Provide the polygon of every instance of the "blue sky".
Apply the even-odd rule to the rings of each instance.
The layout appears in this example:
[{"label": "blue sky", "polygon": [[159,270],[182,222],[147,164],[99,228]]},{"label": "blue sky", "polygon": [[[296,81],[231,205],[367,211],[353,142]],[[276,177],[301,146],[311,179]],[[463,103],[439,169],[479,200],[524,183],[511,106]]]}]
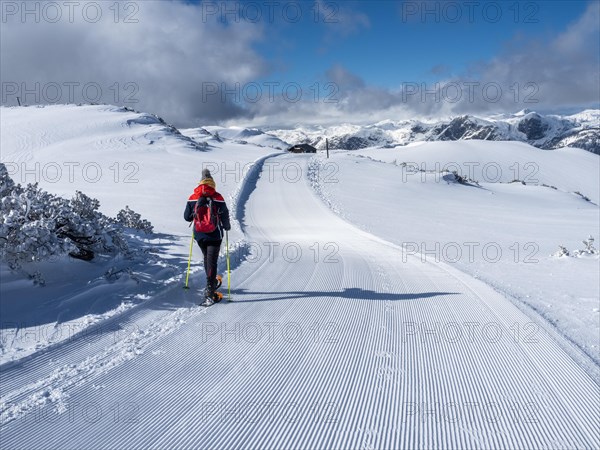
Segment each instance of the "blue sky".
[{"label": "blue sky", "polygon": [[[332,96],[344,105],[343,112],[366,121],[375,113],[397,109],[397,96],[406,83],[425,83],[430,90],[438,83],[459,80],[479,80],[483,83],[497,83],[503,87],[503,102],[491,104],[485,101],[462,104],[453,109],[447,105],[417,105],[387,115],[432,117],[457,113],[513,112],[528,106],[546,112],[570,111],[589,107],[599,107],[598,89],[591,87],[580,93],[581,85],[572,90],[573,74],[586,73],[590,77],[581,84],[597,85],[600,74],[598,55],[600,17],[590,1],[481,1],[477,2],[431,1],[356,1],[330,2],[325,0],[290,2],[280,0],[278,5],[273,2],[233,2],[240,14],[229,16],[222,2],[212,16],[231,28],[240,18],[261,29],[262,37],[252,44],[266,65],[253,81],[261,82],[298,83],[310,97],[314,83],[319,83],[319,100],[331,98],[332,91],[324,88],[329,80],[335,82],[336,89]],[[588,52],[584,58],[577,54],[580,49],[561,50],[561,41],[576,42]],[[291,108],[266,108],[271,114],[288,113]],[[328,113],[332,121],[339,120],[339,109]],[[518,101],[508,91],[517,83]],[[533,106],[521,101],[533,92]],[[201,7],[212,8],[216,2],[204,2]],[[562,95],[555,94],[557,84],[561,87]],[[535,92],[525,89],[531,84],[535,85]],[[570,66],[570,74],[559,74]],[[299,20],[291,19],[299,12],[301,16]],[[375,115],[381,118],[387,117],[385,113]],[[254,20],[259,13],[262,20]]]},{"label": "blue sky", "polygon": [[[266,78],[305,83],[320,79],[332,65],[339,64],[368,83],[386,88],[396,88],[401,82],[414,81],[430,82],[467,71],[472,64],[499,54],[516,40],[551,40],[584,13],[589,1],[479,2],[479,6],[452,2],[449,6],[441,2],[398,2],[394,1],[322,2],[321,11],[327,11],[328,16],[315,21],[315,5],[311,2],[301,2],[302,19],[296,23],[287,22],[282,8],[272,8],[275,21],[265,21],[265,41],[255,45],[260,54],[276,68]],[[355,16],[363,16],[365,20],[349,26]],[[250,6],[258,2],[239,2],[248,5],[246,10],[250,13],[256,11]],[[497,22],[493,19],[498,10],[501,16]],[[261,9],[266,16],[268,11],[266,7]],[[461,18],[455,22],[458,12]]]}]

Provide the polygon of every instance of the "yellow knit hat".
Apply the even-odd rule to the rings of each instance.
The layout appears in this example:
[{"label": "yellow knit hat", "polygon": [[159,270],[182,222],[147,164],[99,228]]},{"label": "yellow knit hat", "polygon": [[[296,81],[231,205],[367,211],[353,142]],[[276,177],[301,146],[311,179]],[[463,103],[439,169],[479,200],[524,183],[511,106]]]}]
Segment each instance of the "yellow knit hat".
[{"label": "yellow knit hat", "polygon": [[202,174],[202,180],[198,183],[201,185],[206,185],[212,187],[214,190],[216,187],[216,185],[209,170],[207,169],[203,169]]},{"label": "yellow knit hat", "polygon": [[212,178],[206,178],[208,179],[204,179],[199,182],[199,185],[206,185],[211,187],[214,189],[216,188],[216,184]]}]

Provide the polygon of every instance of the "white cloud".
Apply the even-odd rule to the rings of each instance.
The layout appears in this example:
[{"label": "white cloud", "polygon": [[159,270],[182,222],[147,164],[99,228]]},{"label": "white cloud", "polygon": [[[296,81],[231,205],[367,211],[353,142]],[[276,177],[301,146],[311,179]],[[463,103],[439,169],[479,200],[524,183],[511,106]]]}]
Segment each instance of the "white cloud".
[{"label": "white cloud", "polygon": [[[600,2],[591,2],[582,16],[554,39],[548,42],[540,41],[523,42],[516,39],[508,44],[506,50],[496,57],[478,68],[479,78],[482,82],[496,82],[508,89],[517,82],[521,91],[520,102],[514,101],[514,96],[506,95],[500,105],[486,104],[477,105],[482,109],[489,110],[499,107],[513,110],[519,106],[553,108],[580,106],[598,106],[600,102]],[[528,105],[522,102],[528,94],[539,102]],[[526,83],[533,83],[537,92],[533,94],[534,89],[525,89]]]},{"label": "white cloud", "polygon": [[[138,2],[137,23],[123,23],[124,14],[122,10],[119,23],[115,23],[110,2],[101,2],[104,17],[96,24],[81,20],[81,11],[70,24],[66,13],[58,23],[15,20],[9,16],[2,24],[0,32],[0,74],[5,95],[5,83],[26,83],[31,90],[33,83],[56,83],[64,88],[59,102],[69,102],[67,82],[81,83],[74,89],[76,102],[87,100],[81,96],[83,83],[95,82],[104,90],[101,102],[123,104],[129,95],[140,100],[133,107],[158,114],[180,127],[215,123],[278,124],[299,122],[328,123],[344,121],[366,122],[389,118],[432,117],[466,113],[511,112],[527,107],[534,109],[556,109],[577,106],[598,106],[600,99],[600,3],[592,1],[582,16],[551,41],[528,41],[513,39],[502,53],[473,67],[471,73],[451,77],[439,83],[454,83],[463,87],[461,101],[451,102],[442,94],[438,100],[431,93],[424,95],[421,85],[415,94],[406,95],[406,86],[389,89],[372,86],[340,64],[333,64],[320,81],[317,98],[307,88],[301,101],[291,101],[280,95],[271,100],[263,83],[263,99],[254,104],[232,101],[235,94],[207,94],[207,89],[218,88],[222,82],[230,89],[238,82],[243,86],[265,78],[269,65],[252,47],[265,39],[263,24],[240,21],[221,22],[218,15],[208,17],[199,5],[176,2]],[[369,17],[340,3],[336,22],[325,25],[325,37],[338,39],[370,26]],[[499,85],[504,90],[498,101],[490,101],[481,94],[485,83]],[[469,99],[465,82],[479,82],[473,101]],[[2,101],[15,105],[15,94]],[[514,83],[518,83],[519,99],[515,101]],[[33,95],[27,94],[25,101],[34,104]],[[336,87],[335,92],[328,89],[327,81]],[[523,100],[538,100],[528,104]],[[314,5],[325,5],[319,0]]]},{"label": "white cloud", "polygon": [[333,33],[345,37],[361,31],[361,30],[370,28],[371,24],[370,20],[367,14],[360,12],[352,7],[357,2],[329,2],[321,0],[316,0],[314,6],[315,10],[318,15],[318,20],[326,26]]},{"label": "white cloud", "polygon": [[497,56],[473,66],[469,73],[426,84],[404,84],[393,90],[372,86],[339,64],[333,65],[326,73],[327,79],[336,84],[339,89],[336,95],[337,103],[325,102],[322,97],[316,102],[291,103],[280,97],[274,105],[260,105],[254,113],[256,120],[267,124],[271,116],[279,118],[288,117],[290,122],[329,123],[338,121],[361,122],[372,122],[384,119],[402,119],[416,117],[434,118],[460,114],[479,114],[505,112],[515,112],[524,108],[543,110],[557,110],[581,107],[600,108],[600,2],[591,2],[581,17],[550,41],[524,40],[518,37],[507,43],[505,50]]},{"label": "white cloud", "polygon": [[[100,2],[102,17],[96,24],[84,20],[81,10],[75,9],[72,24],[65,9],[59,22],[53,24],[43,19],[53,11],[40,12],[41,20],[37,24],[33,15],[26,16],[24,23],[20,15],[7,16],[0,33],[1,65],[0,72],[4,94],[17,83],[20,96],[30,103],[35,103],[35,94],[24,95],[22,83],[26,83],[25,88],[37,90],[43,104],[45,98],[55,99],[57,90],[46,83],[57,83],[63,90],[58,103],[70,102],[68,82],[81,83],[72,89],[77,102],[86,100],[82,93],[84,83],[97,83],[103,91],[101,102],[122,103],[129,98],[137,98],[140,102],[129,106],[163,115],[166,119],[184,126],[236,116],[244,116],[248,113],[231,101],[222,101],[221,95],[203,95],[203,83],[226,83],[230,86],[253,80],[265,73],[266,64],[251,46],[264,37],[261,25],[241,21],[224,24],[207,15],[199,6],[180,2],[149,1],[145,2],[132,2],[140,8],[131,18],[138,23],[123,23],[126,11],[122,10],[117,24],[111,2]],[[16,104],[15,96],[4,95],[3,103]],[[96,89],[88,88],[87,99],[96,97]],[[35,82],[41,83],[39,89],[35,89]],[[26,2],[10,2],[21,5]],[[140,89],[134,94],[136,86]]]},{"label": "white cloud", "polygon": [[360,89],[365,87],[365,83],[363,79],[345,69],[344,67],[339,64],[334,64],[326,73],[327,79],[332,82],[336,84],[339,88],[344,90],[353,89]]}]

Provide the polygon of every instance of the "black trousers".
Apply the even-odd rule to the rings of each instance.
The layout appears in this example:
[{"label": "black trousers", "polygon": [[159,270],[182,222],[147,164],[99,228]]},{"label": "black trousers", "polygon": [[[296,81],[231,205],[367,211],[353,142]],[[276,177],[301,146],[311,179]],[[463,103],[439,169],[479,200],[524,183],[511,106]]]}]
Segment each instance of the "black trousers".
[{"label": "black trousers", "polygon": [[210,240],[202,239],[197,241],[203,255],[203,259],[207,280],[213,287],[216,281],[218,260],[222,240]]}]

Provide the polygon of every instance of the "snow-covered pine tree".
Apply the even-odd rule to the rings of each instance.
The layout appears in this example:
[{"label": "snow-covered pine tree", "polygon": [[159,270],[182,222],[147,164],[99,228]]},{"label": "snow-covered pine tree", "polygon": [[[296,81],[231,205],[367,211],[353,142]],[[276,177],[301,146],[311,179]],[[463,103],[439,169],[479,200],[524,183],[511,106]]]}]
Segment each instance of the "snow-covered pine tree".
[{"label": "snow-covered pine tree", "polygon": [[149,234],[153,232],[153,227],[150,222],[145,219],[142,219],[140,214],[135,212],[127,206],[123,209],[117,214],[116,221],[120,224],[126,227],[142,231]]},{"label": "snow-covered pine tree", "polygon": [[90,260],[97,254],[129,254],[129,247],[123,233],[124,228],[142,229],[147,233],[152,233],[152,225],[138,214],[128,208],[120,212],[118,219],[113,219],[99,212],[100,202],[78,191],[72,199],[68,200],[49,193],[39,188],[37,184],[28,184],[25,188],[11,180],[5,165],[0,163],[0,258],[15,270],[28,262],[42,261],[54,256],[67,254],[77,259]]}]

